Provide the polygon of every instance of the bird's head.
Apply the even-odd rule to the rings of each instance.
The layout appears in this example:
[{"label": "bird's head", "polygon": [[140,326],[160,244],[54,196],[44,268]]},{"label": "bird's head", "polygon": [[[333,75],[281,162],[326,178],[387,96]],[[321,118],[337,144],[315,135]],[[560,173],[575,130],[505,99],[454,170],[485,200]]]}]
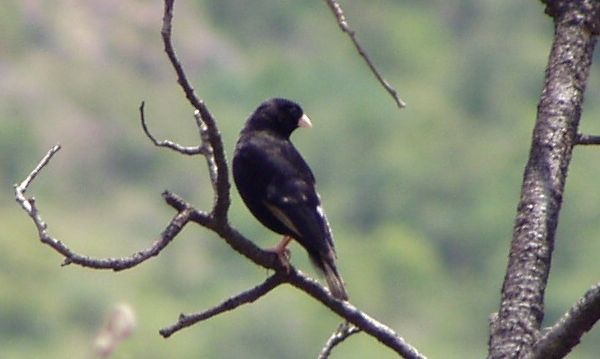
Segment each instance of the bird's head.
[{"label": "bird's head", "polygon": [[249,119],[246,126],[254,130],[265,130],[272,131],[286,138],[288,138],[295,129],[299,127],[312,127],[311,121],[304,113],[300,105],[290,100],[279,98],[273,98],[262,103],[255,111]]}]

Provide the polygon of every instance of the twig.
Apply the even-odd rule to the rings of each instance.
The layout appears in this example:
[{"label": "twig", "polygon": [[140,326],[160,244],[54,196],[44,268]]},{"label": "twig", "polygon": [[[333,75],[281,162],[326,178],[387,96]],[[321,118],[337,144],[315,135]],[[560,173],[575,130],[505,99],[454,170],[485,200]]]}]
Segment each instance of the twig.
[{"label": "twig", "polygon": [[532,354],[528,359],[543,359],[564,358],[580,341],[582,336],[593,327],[593,326],[600,318],[600,283],[597,283],[595,286],[588,290],[585,294],[568,312],[564,314],[556,324],[547,330],[543,337],[537,341],[533,348]]},{"label": "twig", "polygon": [[[194,116],[204,150],[204,155],[206,160],[209,173],[209,178],[215,194],[219,193],[219,180],[220,182],[218,168],[214,153],[211,145],[210,144],[210,136],[207,125],[202,121],[202,116],[199,110],[196,109],[194,112]],[[217,197],[215,200],[215,205],[220,201]],[[228,193],[221,195],[228,197]]]},{"label": "twig", "polygon": [[282,283],[283,279],[281,275],[276,273],[259,285],[230,298],[210,309],[199,313],[191,314],[181,314],[177,322],[170,326],[162,329],[158,332],[165,338],[168,338],[177,331],[213,317],[224,312],[233,310],[242,305],[251,303],[263,296]]},{"label": "twig", "polygon": [[164,140],[160,141],[155,138],[149,130],[145,118],[144,110],[145,104],[143,100],[139,108],[142,127],[144,132],[155,146],[168,148],[184,155],[203,155],[206,159],[209,172],[210,181],[216,194],[218,190],[218,170],[213,151],[210,142],[210,138],[206,124],[202,120],[200,111],[196,110],[194,112],[194,116],[201,140],[201,144],[197,146],[184,146],[169,140]]},{"label": "twig", "polygon": [[318,359],[327,359],[330,355],[335,346],[341,343],[349,337],[354,334],[360,332],[360,329],[354,326],[350,325],[346,322],[343,322],[331,336],[326,343],[319,354]]},{"label": "twig", "polygon": [[[15,184],[15,188],[16,200],[27,213],[31,216],[37,215],[37,213],[34,213],[35,207],[33,206],[34,202],[34,198],[28,199],[25,197],[25,193],[31,183],[43,168],[48,164],[51,159],[61,148],[60,143],[51,148],[38,164],[26,178],[19,184]],[[45,224],[41,226],[45,230]],[[43,223],[40,218],[40,223]]]},{"label": "twig", "polygon": [[66,257],[62,265],[74,264],[95,269],[110,269],[115,271],[119,271],[131,268],[151,258],[156,256],[178,235],[185,225],[189,222],[192,209],[177,213],[167,226],[158,239],[148,248],[137,252],[128,257],[116,258],[107,258],[97,259],[78,254],[72,251],[60,241],[50,238],[53,242],[48,244]]},{"label": "twig", "polygon": [[576,139],[576,144],[579,145],[600,145],[600,136],[591,135],[577,134]]},{"label": "twig", "polygon": [[368,54],[358,41],[356,35],[355,31],[351,29],[340,5],[336,0],[325,0],[334,15],[341,30],[349,36],[357,51],[365,61],[373,74],[374,74],[379,82],[392,97],[400,109],[406,107],[406,103],[400,98],[396,89],[383,77],[370,58]]},{"label": "twig", "polygon": [[344,319],[379,341],[383,344],[396,352],[406,359],[421,359],[427,358],[402,338],[389,327],[373,318],[350,303],[346,301],[341,301],[331,296],[327,289],[321,285],[315,280],[294,269],[285,278],[290,284],[308,294]]},{"label": "twig", "polygon": [[197,146],[183,146],[179,144],[173,142],[169,140],[164,140],[160,141],[155,138],[151,133],[148,128],[146,123],[144,110],[145,104],[143,100],[139,108],[140,116],[142,127],[144,132],[151,141],[155,145],[159,147],[163,147],[168,148],[182,154],[188,155],[192,155],[205,154],[207,150],[206,146],[201,145]]},{"label": "twig", "polygon": [[181,64],[176,55],[171,38],[172,28],[173,8],[174,0],[165,0],[165,4],[163,20],[163,25],[161,31],[165,51],[177,75],[178,82],[191,105],[197,110],[206,128],[206,135],[212,149],[212,160],[216,169],[216,176],[214,176],[213,187],[216,188],[213,212],[214,216],[218,221],[227,222],[228,210],[230,204],[228,170],[222,139],[213,117],[203,101],[197,97],[193,88],[188,80]]},{"label": "twig", "polygon": [[34,223],[38,231],[38,235],[41,242],[48,245],[64,257],[63,266],[73,263],[86,267],[98,269],[110,269],[118,271],[130,268],[160,253],[181,230],[190,219],[191,213],[191,208],[183,208],[169,223],[161,235],[159,239],[155,241],[153,245],[148,248],[135,253],[129,257],[97,259],[78,254],[73,251],[61,241],[51,236],[48,231],[47,226],[40,214],[34,199],[25,197],[25,193],[32,182],[41,171],[49,162],[54,155],[60,150],[60,145],[56,145],[52,147],[35,168],[19,185],[15,185],[16,200],[27,213]]}]

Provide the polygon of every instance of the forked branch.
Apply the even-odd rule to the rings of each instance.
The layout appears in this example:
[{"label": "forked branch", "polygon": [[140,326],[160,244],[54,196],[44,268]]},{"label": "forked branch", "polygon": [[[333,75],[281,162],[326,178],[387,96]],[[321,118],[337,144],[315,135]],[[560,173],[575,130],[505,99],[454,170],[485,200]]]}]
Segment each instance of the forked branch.
[{"label": "forked branch", "polygon": [[331,336],[326,343],[322,349],[319,355],[318,359],[328,359],[333,349],[338,345],[354,334],[360,332],[360,329],[354,326],[350,325],[346,322],[343,322],[338,328]]},{"label": "forked branch", "polygon": [[595,323],[600,319],[600,283],[598,283],[585,293],[585,294],[570,310],[561,317],[555,325],[547,329],[544,335],[535,344],[532,351],[533,352],[529,359],[544,359],[563,358],[579,343],[583,335],[592,328]]},{"label": "forked branch", "polygon": [[[329,350],[348,336],[360,331],[367,333],[405,358],[425,358],[418,351],[387,326],[377,321],[351,304],[334,298],[324,286],[292,266],[288,268],[281,263],[277,255],[261,249],[230,225],[227,217],[230,204],[230,187],[227,162],[221,136],[215,120],[202,100],[197,97],[187,78],[184,70],[175,53],[171,37],[174,0],[165,0],[163,23],[161,32],[166,53],[177,75],[178,82],[191,105],[195,108],[194,115],[200,138],[200,144],[196,146],[183,146],[169,140],[158,141],[149,130],[146,122],[143,101],[139,109],[142,129],[154,145],[172,150],[185,155],[202,155],[206,159],[215,196],[211,212],[199,211],[183,199],[172,192],[164,191],[163,197],[167,204],[174,208],[177,212],[160,236],[151,246],[128,257],[97,259],[78,254],[69,249],[65,244],[49,235],[46,225],[40,216],[33,198],[26,198],[25,193],[33,180],[47,164],[60,147],[54,146],[30,174],[19,185],[15,185],[16,199],[32,219],[38,229],[40,239],[64,257],[64,265],[73,263],[90,268],[120,270],[131,268],[160,253],[179,233],[189,222],[193,222],[214,232],[236,251],[257,265],[273,270],[274,274],[261,284],[231,297],[213,308],[194,314],[181,314],[176,323],[161,330],[161,335],[167,337],[182,329],[227,311],[233,310],[241,305],[254,302],[280,285],[287,283],[309,295],[340,316],[346,322],[354,326],[329,340],[328,344]],[[403,103],[396,96],[399,106]]]},{"label": "forked branch", "polygon": [[139,251],[127,257],[119,258],[93,258],[79,254],[73,251],[61,241],[55,238],[49,233],[47,225],[42,218],[38,209],[34,197],[28,198],[25,194],[32,182],[53,157],[60,149],[60,145],[54,145],[40,161],[33,171],[19,184],[15,186],[15,192],[16,200],[27,213],[34,223],[38,231],[39,239],[59,253],[64,257],[63,265],[76,264],[85,267],[97,269],[110,269],[116,271],[128,269],[137,265],[152,257],[156,256],[178,235],[181,230],[190,219],[190,208],[185,208],[174,216],[160,236],[150,247]]},{"label": "forked branch", "polygon": [[594,49],[600,29],[600,1],[576,1],[542,0],[546,5],[546,13],[554,17],[555,35],[547,66],[544,86],[540,98],[529,158],[525,170],[504,283],[499,311],[490,324],[489,358],[561,358],[579,341],[581,337],[600,317],[596,288],[589,292],[579,305],[570,310],[555,327],[545,334],[541,327],[544,317],[545,292],[548,281],[565,185],[573,149],[576,144],[590,144],[596,141],[595,137],[578,135],[578,130],[587,81],[590,71]]}]

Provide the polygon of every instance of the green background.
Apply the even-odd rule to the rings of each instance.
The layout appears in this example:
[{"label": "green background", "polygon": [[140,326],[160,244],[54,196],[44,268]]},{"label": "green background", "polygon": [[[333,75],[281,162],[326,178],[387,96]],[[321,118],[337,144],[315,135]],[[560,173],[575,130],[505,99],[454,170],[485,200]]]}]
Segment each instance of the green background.
[{"label": "green background", "polygon": [[[384,322],[430,358],[482,358],[487,350],[488,316],[497,309],[518,198],[553,28],[540,1],[343,1],[346,15],[371,57],[409,106],[401,112],[376,81],[323,1],[259,0],[177,1],[174,24],[174,44],[191,81],[218,121],[229,157],[244,120],[265,97],[281,96],[298,100],[314,123],[313,129],[295,132],[293,139],[313,169],[336,238],[340,268],[354,304]],[[162,7],[161,1],[6,1],[0,14],[0,356],[4,358],[86,358],[107,312],[117,303],[127,303],[137,312],[137,330],[117,351],[113,358],[314,358],[340,320],[316,301],[288,286],[282,286],[255,303],[184,330],[165,341],[157,330],[174,322],[180,312],[200,311],[261,282],[269,274],[230,250],[224,242],[206,229],[191,225],[159,256],[121,273],[60,266],[62,257],[38,241],[34,225],[14,201],[12,185],[23,179],[51,146],[60,142],[64,147],[30,188],[51,233],[76,251],[95,257],[120,257],[150,246],[175,212],[161,201],[160,192],[173,189],[200,209],[209,209],[213,198],[203,158],[187,157],[153,147],[139,126],[138,105],[145,99],[148,123],[154,135],[191,146],[199,143],[191,109],[184,98],[163,50],[160,34]],[[547,296],[546,325],[551,324],[600,277],[600,188],[600,148],[579,147],[575,150],[566,190]],[[274,245],[280,239],[255,222],[233,189],[231,223],[263,248]],[[334,351],[332,358],[394,358],[394,353],[363,333],[353,337]],[[580,128],[583,133],[600,134],[599,65],[593,65]],[[570,356],[574,358],[597,358],[600,336],[596,328]],[[314,275],[301,247],[292,245],[293,264]]]}]

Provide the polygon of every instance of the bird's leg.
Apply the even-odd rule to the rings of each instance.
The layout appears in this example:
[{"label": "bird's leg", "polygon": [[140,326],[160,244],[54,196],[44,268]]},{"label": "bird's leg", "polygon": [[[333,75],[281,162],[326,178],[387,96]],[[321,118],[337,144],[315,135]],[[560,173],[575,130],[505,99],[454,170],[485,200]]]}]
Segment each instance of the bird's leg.
[{"label": "bird's leg", "polygon": [[290,266],[291,251],[286,247],[293,238],[286,235],[276,246],[267,250],[267,251],[275,253],[286,270],[289,274]]}]

